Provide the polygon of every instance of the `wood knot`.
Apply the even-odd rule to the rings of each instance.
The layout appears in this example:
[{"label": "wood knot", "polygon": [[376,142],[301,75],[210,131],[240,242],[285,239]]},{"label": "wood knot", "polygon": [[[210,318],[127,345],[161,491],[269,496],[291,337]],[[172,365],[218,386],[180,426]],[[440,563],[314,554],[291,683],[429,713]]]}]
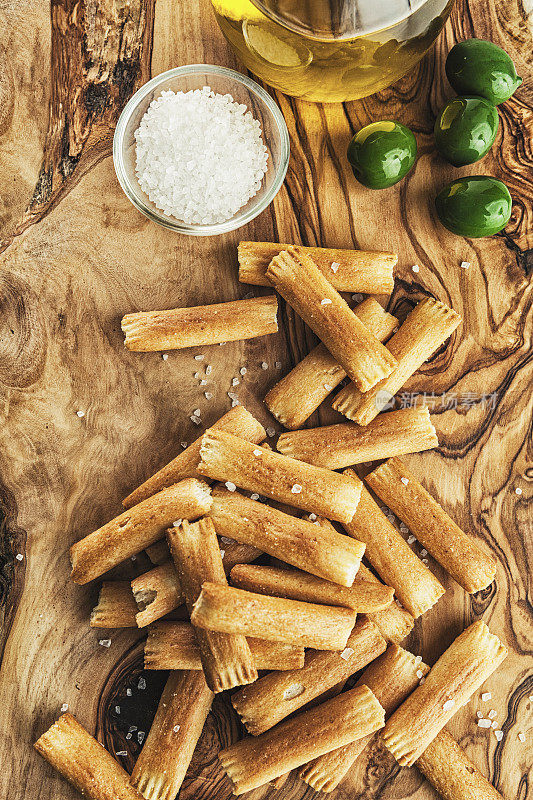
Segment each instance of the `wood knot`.
[{"label": "wood knot", "polygon": [[25,388],[36,382],[42,374],[45,362],[47,340],[45,327],[37,296],[29,287],[11,276],[7,276],[0,283],[0,379],[6,387]]}]

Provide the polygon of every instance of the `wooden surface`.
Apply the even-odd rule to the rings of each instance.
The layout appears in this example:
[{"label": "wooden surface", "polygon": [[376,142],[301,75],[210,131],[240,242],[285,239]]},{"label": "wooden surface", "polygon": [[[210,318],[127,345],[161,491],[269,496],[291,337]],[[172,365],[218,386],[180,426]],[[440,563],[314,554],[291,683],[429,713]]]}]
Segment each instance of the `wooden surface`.
[{"label": "wooden surface", "polygon": [[[68,546],[116,514],[122,498],[198,433],[188,417],[197,406],[208,424],[228,408],[231,379],[244,364],[249,369],[237,392],[266,421],[260,400],[280,375],[273,362],[281,360],[283,373],[306,353],[314,339],[288,308],[281,311],[282,332],[264,339],[203,349],[213,369],[214,400],[207,402],[192,375],[199,367],[191,352],[140,355],[125,352],[118,322],[125,312],[235,299],[250,291],[237,283],[235,247],[239,237],[393,250],[400,254],[393,311],[431,293],[464,314],[465,324],[410,383],[409,390],[454,393],[462,399],[459,408],[435,409],[441,446],[407,461],[460,525],[479,536],[499,561],[496,584],[472,598],[430,564],[449,590],[436,607],[418,622],[409,646],[431,663],[468,623],[481,615],[510,648],[509,658],[488,683],[493,699],[485,705],[477,697],[456,715],[449,728],[508,800],[531,798],[532,700],[531,654],[532,458],[531,270],[533,263],[531,152],[532,121],[531,24],[523,4],[507,0],[460,0],[436,46],[416,70],[390,89],[364,101],[327,107],[278,98],[290,130],[292,153],[286,184],[272,207],[241,231],[211,240],[180,237],[147,221],[127,202],[115,179],[111,155],[113,127],[128,96],[147,78],[175,65],[194,62],[236,64],[215,24],[207,0],[51,0],[12,0],[0,4],[0,185],[2,232],[0,367],[0,494],[4,518],[0,548],[0,593],[3,630],[0,642],[0,797],[15,800],[65,800],[78,795],[30,748],[57,716],[63,703],[113,751],[128,750],[124,763],[130,769],[139,750],[135,732],[126,740],[130,725],[147,731],[165,676],[147,674],[147,689],[137,689],[141,662],[140,636],[134,632],[112,632],[109,650],[98,645],[105,633],[88,629],[88,618],[98,588],[69,583]],[[505,234],[469,242],[437,226],[429,203],[437,188],[459,173],[434,154],[431,133],[436,112],[451,92],[443,76],[443,59],[454,41],[474,35],[505,45],[526,81],[513,99],[499,109],[502,123],[492,154],[468,171],[493,173],[508,183],[516,204]],[[385,116],[410,124],[418,137],[420,156],[408,179],[378,195],[354,183],[344,153],[353,128]],[[182,790],[182,798],[228,798],[231,791],[216,762],[216,751],[240,733],[226,701],[217,699]],[[333,798],[435,798],[435,794],[416,770],[399,770],[386,755],[374,752],[354,769]],[[257,789],[252,798],[308,799],[314,793],[293,775],[282,790]],[[475,710],[494,708],[505,740],[476,728]],[[137,575],[145,565],[140,558],[121,571]]]}]

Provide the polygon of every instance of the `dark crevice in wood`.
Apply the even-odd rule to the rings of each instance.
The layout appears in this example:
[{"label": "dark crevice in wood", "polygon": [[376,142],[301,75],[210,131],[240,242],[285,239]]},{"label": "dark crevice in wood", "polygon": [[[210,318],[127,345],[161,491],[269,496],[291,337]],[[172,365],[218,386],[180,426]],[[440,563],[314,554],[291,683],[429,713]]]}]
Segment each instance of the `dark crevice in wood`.
[{"label": "dark crevice in wood", "polygon": [[[1,485],[0,480],[0,668],[2,663],[5,646],[10,632],[18,603],[22,594],[26,564],[26,532],[16,525],[17,509],[15,499],[11,493]],[[15,558],[18,552],[25,556],[21,562]]]}]

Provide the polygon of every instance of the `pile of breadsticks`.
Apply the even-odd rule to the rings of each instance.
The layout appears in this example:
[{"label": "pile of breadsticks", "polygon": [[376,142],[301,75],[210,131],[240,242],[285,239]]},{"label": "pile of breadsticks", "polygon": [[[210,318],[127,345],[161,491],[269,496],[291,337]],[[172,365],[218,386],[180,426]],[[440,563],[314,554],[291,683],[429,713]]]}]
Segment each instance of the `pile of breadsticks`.
[{"label": "pile of breadsticks", "polygon": [[[401,323],[370,297],[351,310],[339,291],[385,294],[393,290],[394,255],[244,242],[239,246],[240,280],[274,287],[321,339],[321,343],[266,395],[267,408],[290,431],[279,436],[276,453],[265,442],[265,428],[238,403],[205,433],[124,500],[124,512],[71,547],[72,580],[85,585],[146,548],[155,567],[130,583],[105,581],[91,619],[92,627],[148,627],[144,667],[170,672],[154,721],[131,776],[67,713],[36,742],[36,749],[84,794],[94,800],[172,800],[180,789],[215,693],[234,689],[230,701],[250,735],[220,752],[220,761],[236,795],[285,777],[293,768],[314,789],[332,792],[373,737],[379,735],[400,765],[416,765],[446,800],[502,800],[444,727],[505,658],[506,649],[480,620],[465,630],[431,668],[401,646],[416,618],[430,610],[445,589],[401,533],[408,531],[468,593],[486,588],[495,578],[495,562],[469,535],[461,530],[399,458],[439,444],[426,407],[380,412],[421,365],[450,337],[461,318],[441,301],[424,298]],[[130,314],[122,321],[129,350],[165,350],[249,338],[277,331],[275,295],[209,306]],[[302,431],[305,421],[347,376],[349,380],[332,401],[348,422]],[[160,620],[184,603],[191,622]],[[378,461],[362,481],[352,467]],[[401,520],[400,531],[376,501],[376,497]],[[345,690],[346,681],[363,669],[354,686]]]}]

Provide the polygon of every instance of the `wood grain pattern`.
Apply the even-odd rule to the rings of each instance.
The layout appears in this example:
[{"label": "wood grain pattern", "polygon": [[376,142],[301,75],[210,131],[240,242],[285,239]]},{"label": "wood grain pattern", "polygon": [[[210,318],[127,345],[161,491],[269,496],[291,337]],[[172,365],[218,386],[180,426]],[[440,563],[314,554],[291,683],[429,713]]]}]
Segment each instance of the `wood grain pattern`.
[{"label": "wood grain pattern", "polygon": [[[147,78],[177,64],[201,62],[237,65],[215,25],[207,0],[50,0],[11,0],[0,4],[0,212],[2,246],[0,284],[0,505],[4,518],[0,536],[1,665],[0,676],[0,797],[72,800],[78,795],[32,752],[32,743],[58,716],[63,703],[116,754],[130,771],[139,751],[138,730],[148,730],[166,674],[141,673],[142,645],[138,631],[90,631],[87,621],[98,590],[69,583],[68,546],[121,511],[121,499],[199,434],[188,416],[199,406],[207,426],[230,407],[226,394],[241,365],[249,370],[237,389],[242,401],[266,424],[276,427],[260,402],[268,390],[317,340],[282,302],[279,333],[261,340],[204,348],[215,396],[208,402],[193,375],[199,368],[191,352],[139,356],[124,351],[119,318],[135,310],[199,305],[244,297],[251,288],[237,283],[236,244],[240,238],[395,251],[400,257],[390,311],[401,317],[422,297],[434,295],[463,315],[465,325],[409,382],[407,391],[435,393],[433,416],[441,442],[438,450],[405,458],[410,468],[462,528],[481,538],[498,561],[496,584],[470,598],[433,563],[429,564],[448,589],[440,603],[418,623],[407,645],[431,664],[467,624],[481,616],[509,647],[510,656],[489,682],[504,741],[474,726],[475,710],[488,708],[478,697],[456,715],[449,729],[507,800],[532,798],[530,767],[532,678],[529,630],[533,475],[531,443],[533,211],[531,170],[532,102],[532,28],[525,5],[506,0],[459,0],[439,40],[418,68],[388,90],[354,104],[319,106],[277,96],[290,132],[292,153],[286,184],[271,207],[242,231],[211,239],[179,237],[148,222],[129,205],[114,176],[110,149],[114,124],[130,93]],[[498,42],[508,50],[525,80],[515,97],[499,108],[501,124],[495,147],[483,162],[458,172],[435,155],[431,135],[435,114],[452,92],[443,75],[444,56],[455,41],[474,35]],[[508,183],[515,201],[512,219],[504,233],[487,240],[462,240],[437,226],[430,202],[437,189],[458,174],[493,173]],[[420,158],[407,180],[377,196],[355,183],[344,156],[347,142],[356,127],[384,116],[411,125],[418,139]],[[241,735],[227,698],[217,698],[182,789],[181,800],[227,800],[231,790],[217,763],[216,752]],[[417,770],[401,770],[376,746],[352,770],[333,798],[434,800],[435,794]],[[314,794],[293,774],[275,795],[269,787],[252,792],[250,799],[302,800]],[[150,567],[141,557],[113,573],[125,580]],[[462,398],[457,408],[446,408],[436,401],[444,391]],[[327,424],[338,418],[325,406],[309,422]],[[520,730],[528,735],[527,746],[516,741]],[[110,648],[97,644],[108,635]]]}]

